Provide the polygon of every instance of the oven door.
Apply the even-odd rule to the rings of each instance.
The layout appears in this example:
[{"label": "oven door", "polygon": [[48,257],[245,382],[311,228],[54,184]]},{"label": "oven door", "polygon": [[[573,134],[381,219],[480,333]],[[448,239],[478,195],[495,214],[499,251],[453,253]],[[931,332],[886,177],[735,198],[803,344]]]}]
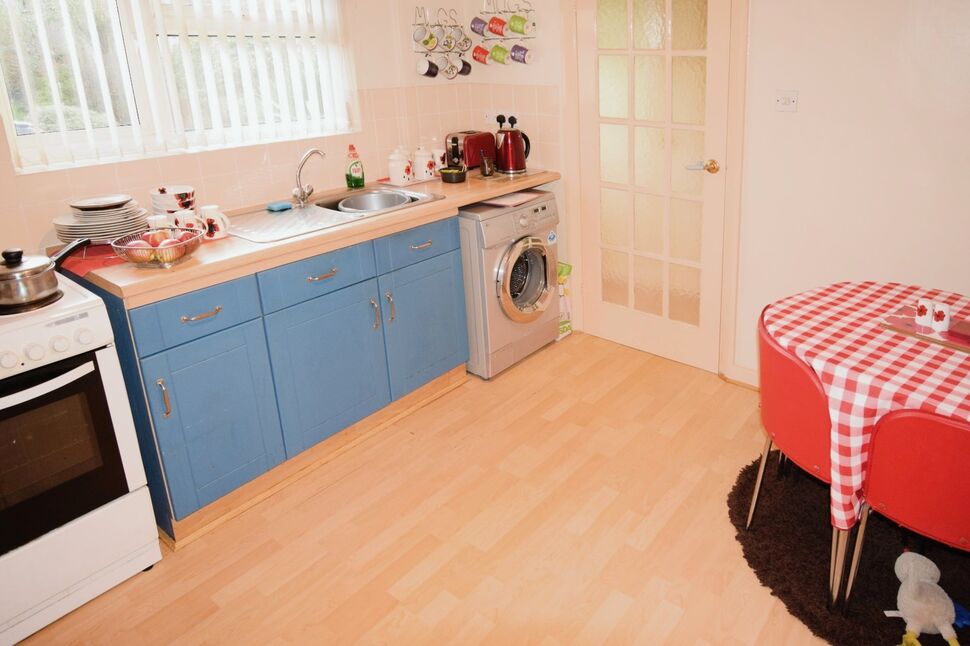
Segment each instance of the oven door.
[{"label": "oven door", "polygon": [[105,387],[104,368],[111,374],[117,367],[117,359],[112,348],[83,354],[0,381],[0,554],[6,553],[128,493],[129,489]]}]

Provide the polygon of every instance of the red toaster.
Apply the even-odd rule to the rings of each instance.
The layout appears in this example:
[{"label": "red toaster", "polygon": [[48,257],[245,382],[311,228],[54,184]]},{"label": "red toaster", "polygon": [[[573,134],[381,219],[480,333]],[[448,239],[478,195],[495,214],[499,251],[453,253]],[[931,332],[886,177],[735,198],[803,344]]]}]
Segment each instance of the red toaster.
[{"label": "red toaster", "polygon": [[468,168],[474,168],[480,166],[482,153],[494,162],[496,158],[496,149],[495,134],[488,132],[468,130],[447,134],[445,141],[445,146],[449,165],[456,166],[464,165]]}]

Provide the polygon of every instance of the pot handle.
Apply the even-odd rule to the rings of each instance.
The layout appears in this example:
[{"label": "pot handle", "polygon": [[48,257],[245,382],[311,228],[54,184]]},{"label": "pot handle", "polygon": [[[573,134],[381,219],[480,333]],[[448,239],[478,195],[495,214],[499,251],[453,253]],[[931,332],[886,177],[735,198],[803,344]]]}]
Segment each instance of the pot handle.
[{"label": "pot handle", "polygon": [[531,148],[530,139],[525,133],[521,133],[525,143],[525,149],[524,154],[525,158],[528,158],[530,153]]},{"label": "pot handle", "polygon": [[89,245],[91,240],[87,238],[80,238],[82,239],[77,239],[68,244],[56,253],[51,259],[54,264],[55,269],[58,269],[71,253],[77,249]]}]

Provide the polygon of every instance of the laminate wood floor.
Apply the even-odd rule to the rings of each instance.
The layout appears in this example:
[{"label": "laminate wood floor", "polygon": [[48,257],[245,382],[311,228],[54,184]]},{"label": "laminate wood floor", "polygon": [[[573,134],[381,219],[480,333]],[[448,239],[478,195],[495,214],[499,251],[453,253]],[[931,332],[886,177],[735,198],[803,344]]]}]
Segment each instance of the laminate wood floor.
[{"label": "laminate wood floor", "polygon": [[717,376],[590,336],[577,334],[544,350],[488,383],[475,378],[179,551],[165,552],[163,561],[34,635],[30,643],[160,644],[329,644],[684,644],[819,643],[754,576],[743,559],[724,501],[739,469],[757,456],[762,445],[756,392],[723,382]]}]

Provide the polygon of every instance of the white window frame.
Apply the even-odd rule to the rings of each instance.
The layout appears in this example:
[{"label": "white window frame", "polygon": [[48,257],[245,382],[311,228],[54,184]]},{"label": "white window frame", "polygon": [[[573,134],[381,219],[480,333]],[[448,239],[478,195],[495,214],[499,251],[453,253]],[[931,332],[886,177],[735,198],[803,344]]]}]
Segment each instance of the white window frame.
[{"label": "white window frame", "polygon": [[[218,28],[181,30],[174,5],[155,0],[139,1],[140,16],[133,15],[130,3],[110,0],[115,5],[128,64],[127,70],[134,99],[134,113],[130,118],[139,120],[140,129],[117,125],[115,129],[122,153],[118,154],[111,141],[94,136],[95,148],[89,158],[47,163],[44,152],[60,144],[75,149],[85,146],[88,135],[85,130],[17,135],[8,91],[0,73],[0,114],[7,125],[8,142],[16,174],[25,174],[223,148],[239,147],[360,132],[360,120],[356,100],[356,87],[352,84],[343,91],[352,98],[346,107],[346,127],[325,128],[319,120],[317,129],[308,133],[293,131],[293,121],[241,126],[246,137],[227,137],[233,131],[233,125],[224,126],[220,140],[213,141],[215,128],[189,130],[183,126],[179,97],[174,89],[153,93],[148,84],[171,84],[175,79],[150,79],[135,72],[136,60],[145,55],[151,59],[146,71],[166,69],[160,51],[159,30],[184,36],[235,37],[280,37],[284,35],[321,38],[304,26],[298,34],[288,33],[282,26],[279,31],[267,30],[265,21],[248,18],[246,29],[220,33]],[[153,110],[151,117],[146,119],[140,107],[162,100],[163,96],[170,100],[169,110]],[[144,143],[150,140],[160,143],[173,135],[182,139],[181,144],[154,149]],[[146,42],[145,51],[139,51],[137,34],[139,18]],[[162,19],[156,21],[151,2],[162,10]],[[351,64],[346,71],[353,82],[353,68]],[[309,76],[304,74],[300,79],[305,84]],[[332,28],[343,31],[345,26],[340,25]],[[95,128],[96,134],[109,128]],[[314,83],[319,85],[320,77],[314,77]],[[257,0],[260,6],[265,6],[264,0]],[[248,0],[237,0],[245,5]]]}]

